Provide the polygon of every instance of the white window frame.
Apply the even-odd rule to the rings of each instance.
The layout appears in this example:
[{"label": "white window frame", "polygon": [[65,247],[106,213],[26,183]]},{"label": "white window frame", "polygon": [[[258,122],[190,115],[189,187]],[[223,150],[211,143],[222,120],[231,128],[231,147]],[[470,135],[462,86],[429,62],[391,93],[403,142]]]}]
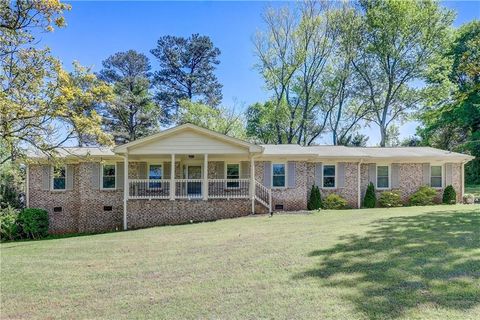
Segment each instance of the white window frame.
[{"label": "white window frame", "polygon": [[[322,184],[321,188],[324,189],[336,189],[337,185],[337,179],[338,175],[337,170],[337,164],[335,163],[325,163],[327,164],[322,164],[322,179],[321,184]],[[334,180],[334,186],[332,187],[325,187],[324,184],[324,177],[325,179],[324,171],[324,167],[326,166],[334,166],[335,171]],[[330,177],[332,176],[327,176]]]},{"label": "white window frame", "polygon": [[[101,165],[100,180],[100,184],[101,190],[116,190],[117,188],[117,180],[118,168],[117,163],[102,163]],[[115,184],[113,188],[104,188],[103,186],[104,170],[104,166],[106,166],[107,165],[109,166],[114,165],[115,167]]]},{"label": "white window frame", "polygon": [[[435,189],[443,189],[444,187],[444,177],[445,173],[444,166],[443,164],[432,164],[431,162],[430,167],[430,179],[429,184],[430,182],[430,187],[434,188]],[[432,184],[432,167],[440,167],[441,169],[441,177],[440,175],[441,186],[439,187],[433,187]],[[434,176],[437,177],[439,176]]]},{"label": "white window frame", "polygon": [[[286,162],[272,162],[271,165],[271,188],[274,189],[283,189],[287,188],[287,187],[288,167]],[[283,165],[285,174],[284,172],[285,177],[284,182],[284,186],[274,186],[273,184],[273,180],[274,176],[273,169],[274,165]]]},{"label": "white window frame", "polygon": [[65,188],[61,189],[54,189],[54,178],[55,178],[54,174],[55,166],[52,165],[51,168],[51,179],[50,183],[51,187],[50,189],[53,191],[65,191],[67,187],[67,170],[67,165],[63,165],[58,167],[59,168],[63,167],[65,170]]},{"label": "white window frame", "polygon": [[[239,162],[225,162],[224,169],[224,175],[225,179],[228,180],[227,170],[227,166],[230,165],[238,165],[239,170],[239,175],[238,180],[242,179],[241,178],[241,166]],[[238,182],[238,187],[228,187],[228,181],[227,181],[225,183],[225,188],[230,189],[239,189],[240,187],[240,182]]]},{"label": "white window frame", "polygon": [[[147,188],[150,189],[150,167],[153,165],[160,165],[162,173],[161,178],[160,180],[164,180],[165,172],[164,167],[164,163],[162,162],[149,162],[147,165],[147,178],[148,182],[147,184]],[[162,186],[160,181],[160,189],[162,189]],[[151,182],[154,183],[156,182]]]},{"label": "white window frame", "polygon": [[[390,190],[391,188],[391,164],[376,164],[376,178],[375,185],[377,190]],[[387,167],[388,169],[388,187],[378,187],[378,167]]]}]

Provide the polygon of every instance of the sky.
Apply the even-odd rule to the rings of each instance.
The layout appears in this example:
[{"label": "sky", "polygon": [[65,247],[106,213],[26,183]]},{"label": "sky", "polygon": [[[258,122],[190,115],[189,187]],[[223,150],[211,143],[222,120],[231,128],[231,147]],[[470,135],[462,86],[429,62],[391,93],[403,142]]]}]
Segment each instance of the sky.
[{"label": "sky", "polygon": [[[75,1],[69,2],[73,8],[65,14],[68,27],[41,36],[41,44],[50,47],[54,56],[60,59],[67,69],[71,69],[71,62],[76,61],[97,71],[101,70],[101,62],[109,56],[117,52],[133,49],[146,54],[151,60],[153,71],[157,65],[154,57],[149,52],[154,48],[159,37],[166,35],[182,36],[187,37],[194,33],[209,36],[214,44],[221,51],[220,63],[216,71],[219,82],[223,84],[223,105],[233,107],[240,111],[250,104],[260,101],[266,101],[270,95],[264,88],[262,78],[254,67],[256,62],[252,42],[252,38],[257,31],[263,27],[261,15],[268,6],[283,6],[286,2],[232,1],[159,2],[155,1],[141,2],[119,1],[92,1],[86,2]],[[478,1],[443,1],[442,5],[455,10],[458,15],[453,25],[458,26],[466,22],[480,18],[480,0]],[[415,134],[416,121],[401,125],[400,132],[402,138]],[[369,144],[374,145],[380,141],[377,127],[373,127],[362,130],[370,137]],[[328,138],[320,142],[332,143]]]}]

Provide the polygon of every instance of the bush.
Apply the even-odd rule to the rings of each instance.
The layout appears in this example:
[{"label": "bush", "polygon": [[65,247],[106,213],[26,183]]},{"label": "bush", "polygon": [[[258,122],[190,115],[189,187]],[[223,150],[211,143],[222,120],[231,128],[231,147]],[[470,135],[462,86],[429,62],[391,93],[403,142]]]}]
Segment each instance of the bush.
[{"label": "bush", "polygon": [[375,189],[373,183],[370,182],[367,188],[364,199],[363,204],[364,207],[367,208],[375,208],[376,206],[376,198]]},{"label": "bush", "polygon": [[413,206],[419,206],[430,205],[434,204],[434,198],[435,198],[437,194],[436,190],[430,187],[426,186],[422,186],[410,197],[409,204]]},{"label": "bush", "polygon": [[452,185],[448,185],[443,192],[442,203],[447,204],[455,204],[456,202],[456,193]]},{"label": "bush", "polygon": [[48,224],[49,226],[48,218],[48,214],[46,210],[33,208],[29,208],[21,211],[18,217],[18,223],[22,230],[23,235],[28,238],[37,239],[48,235]]},{"label": "bush", "polygon": [[386,192],[382,192],[380,196],[379,201],[380,206],[385,207],[400,207],[403,205],[400,192],[398,191],[384,191]]},{"label": "bush", "polygon": [[18,210],[15,209],[9,206],[5,208],[0,210],[0,240],[14,240],[20,238],[20,229],[18,225]]},{"label": "bush", "polygon": [[309,199],[307,205],[308,210],[317,210],[321,208],[322,206],[322,201],[320,191],[318,187],[318,186],[313,185],[311,190]]},{"label": "bush", "polygon": [[323,207],[326,209],[343,209],[347,208],[347,201],[343,198],[340,196],[336,194],[329,194],[325,199],[323,202]]}]

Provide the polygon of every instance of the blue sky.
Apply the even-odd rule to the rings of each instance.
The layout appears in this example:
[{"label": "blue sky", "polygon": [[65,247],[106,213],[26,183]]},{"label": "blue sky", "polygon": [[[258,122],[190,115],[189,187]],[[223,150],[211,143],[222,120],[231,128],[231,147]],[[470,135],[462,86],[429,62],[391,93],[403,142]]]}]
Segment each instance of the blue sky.
[{"label": "blue sky", "polygon": [[[262,79],[253,67],[256,61],[251,40],[256,31],[262,27],[261,14],[268,5],[278,6],[286,4],[279,2],[266,2],[252,1],[236,2],[232,1],[224,2],[123,2],[79,2],[71,2],[72,10],[66,13],[67,27],[63,29],[57,29],[54,33],[42,35],[41,43],[50,47],[54,55],[63,61],[66,68],[70,68],[72,61],[77,60],[83,65],[92,67],[95,72],[101,68],[101,61],[116,52],[134,49],[148,55],[155,70],[156,63],[149,51],[154,48],[159,37],[165,35],[188,36],[195,32],[209,36],[215,45],[221,50],[220,62],[216,74],[223,86],[223,104],[241,109],[254,102],[267,100],[269,95],[264,89]],[[472,1],[446,1],[441,4],[457,11],[456,26],[472,20],[480,18],[480,2]],[[401,136],[409,136],[415,132],[416,123],[407,123],[401,127]],[[369,144],[376,144],[379,140],[377,127],[363,130],[370,136]]]}]

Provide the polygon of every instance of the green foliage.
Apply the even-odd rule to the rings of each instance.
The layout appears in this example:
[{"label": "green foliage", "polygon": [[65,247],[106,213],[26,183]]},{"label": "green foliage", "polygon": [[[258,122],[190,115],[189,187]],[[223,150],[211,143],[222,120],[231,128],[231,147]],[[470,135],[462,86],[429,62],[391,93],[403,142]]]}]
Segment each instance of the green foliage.
[{"label": "green foliage", "polygon": [[434,189],[428,186],[421,186],[410,198],[409,200],[409,204],[413,206],[417,206],[432,205],[434,204],[434,200],[437,195],[437,191]]},{"label": "green foliage", "polygon": [[233,110],[221,107],[217,107],[215,108],[205,104],[189,101],[191,100],[181,100],[179,103],[178,124],[190,123],[230,136],[241,139],[245,139],[245,131],[242,117]]},{"label": "green foliage", "polygon": [[452,185],[448,185],[444,190],[442,199],[442,203],[447,204],[455,204],[456,202],[456,193]]},{"label": "green foliage", "polygon": [[18,210],[15,209],[9,206],[0,209],[0,240],[14,240],[20,238],[20,229],[17,221],[18,215]]},{"label": "green foliage", "polygon": [[349,206],[346,200],[340,196],[334,193],[330,194],[324,199],[323,204],[323,208],[326,209],[345,209]]},{"label": "green foliage", "polygon": [[401,193],[398,191],[385,191],[380,194],[379,202],[380,206],[385,207],[400,207],[404,204],[402,202]]},{"label": "green foliage", "polygon": [[307,204],[308,211],[309,210],[317,210],[321,208],[322,208],[322,203],[321,194],[319,189],[318,186],[314,185],[313,185],[311,189],[309,198]]},{"label": "green foliage", "polygon": [[135,140],[150,134],[158,130],[159,125],[160,107],[154,103],[152,94],[150,90],[151,86],[150,62],[147,56],[132,50],[115,53],[102,62],[103,68],[100,72],[100,78],[114,86],[115,99],[104,107],[104,121],[107,130],[113,134],[115,141],[119,144]]},{"label": "green foliage", "polygon": [[277,142],[277,139],[275,127],[275,121],[283,119],[280,114],[275,112],[274,102],[268,101],[264,103],[256,103],[248,107],[246,113],[246,134],[249,139],[257,143],[269,144],[273,144]]},{"label": "green foliage", "polygon": [[21,196],[24,189],[25,167],[20,165],[16,162],[7,161],[6,163],[0,165],[0,208],[4,208],[10,206],[17,209],[21,208],[23,204],[21,200]]},{"label": "green foliage", "polygon": [[374,183],[369,183],[365,194],[363,203],[363,207],[368,208],[374,208],[376,205],[376,197],[375,188],[373,184]]},{"label": "green foliage", "polygon": [[222,99],[222,86],[219,82],[215,74],[215,68],[221,62],[218,58],[220,54],[220,50],[214,46],[211,40],[208,36],[201,36],[198,34],[194,34],[187,38],[174,36],[163,36],[157,42],[157,47],[150,51],[157,58],[160,69],[154,73],[154,77],[153,81],[157,91],[155,98],[162,108],[163,123],[168,123],[175,122],[180,106],[179,101],[186,100],[194,101],[214,107],[218,106]]},{"label": "green foliage", "polygon": [[18,216],[18,223],[21,228],[23,235],[28,238],[35,239],[44,237],[48,235],[48,228],[49,224],[48,217],[48,212],[42,209],[32,208],[29,208],[22,210]]}]

